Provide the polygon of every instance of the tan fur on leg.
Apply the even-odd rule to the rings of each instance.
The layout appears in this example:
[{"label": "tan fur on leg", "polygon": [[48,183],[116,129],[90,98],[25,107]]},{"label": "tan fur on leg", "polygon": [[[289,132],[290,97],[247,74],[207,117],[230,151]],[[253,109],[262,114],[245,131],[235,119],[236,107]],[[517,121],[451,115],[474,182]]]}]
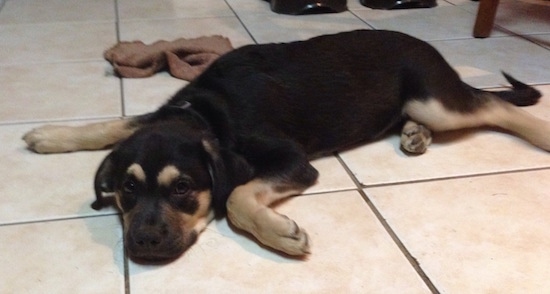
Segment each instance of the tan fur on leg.
[{"label": "tan fur on leg", "polygon": [[407,103],[405,107],[405,113],[410,116],[413,120],[428,127],[431,131],[443,131],[474,127],[487,126],[495,126],[511,132],[523,138],[536,146],[548,151],[550,151],[550,122],[540,119],[521,109],[507,102],[495,98],[488,101],[473,112],[463,113],[446,109],[437,99],[431,99],[424,101],[415,100]]},{"label": "tan fur on leg", "polygon": [[302,192],[302,190],[286,189],[277,188],[274,184],[261,180],[254,180],[238,187],[231,193],[227,203],[228,218],[233,225],[252,234],[262,243],[267,246],[291,255],[304,255],[309,253],[309,240],[306,232],[302,229],[291,219],[274,211],[269,205],[277,201]]},{"label": "tan fur on leg", "polygon": [[128,138],[138,128],[132,124],[132,119],[121,119],[116,120],[79,126],[60,126],[46,125],[32,130],[24,135],[23,139],[27,144],[28,148],[38,153],[56,153],[69,152],[83,150],[98,150],[114,144],[121,140]]}]

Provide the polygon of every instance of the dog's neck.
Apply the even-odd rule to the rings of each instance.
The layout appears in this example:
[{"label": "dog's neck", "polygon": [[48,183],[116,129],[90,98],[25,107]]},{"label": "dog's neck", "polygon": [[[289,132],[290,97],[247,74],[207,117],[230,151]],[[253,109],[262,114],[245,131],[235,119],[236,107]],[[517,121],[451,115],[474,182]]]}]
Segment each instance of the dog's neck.
[{"label": "dog's neck", "polygon": [[166,105],[161,108],[161,111],[164,112],[165,117],[169,117],[188,122],[190,127],[208,130],[212,127],[210,124],[200,112],[193,108],[191,103],[187,101],[183,101],[182,105]]},{"label": "dog's neck", "polygon": [[165,106],[169,108],[179,109],[183,110],[188,109],[192,107],[192,104],[188,101],[183,101],[183,104],[181,105],[171,105]]},{"label": "dog's neck", "polygon": [[165,105],[163,107],[166,111],[174,113],[181,113],[204,126],[204,129],[210,131],[216,136],[218,140],[223,141],[225,145],[231,145],[234,140],[231,125],[224,114],[224,109],[214,105],[207,99],[199,101],[194,101],[195,105],[186,100],[177,101],[177,103]]}]

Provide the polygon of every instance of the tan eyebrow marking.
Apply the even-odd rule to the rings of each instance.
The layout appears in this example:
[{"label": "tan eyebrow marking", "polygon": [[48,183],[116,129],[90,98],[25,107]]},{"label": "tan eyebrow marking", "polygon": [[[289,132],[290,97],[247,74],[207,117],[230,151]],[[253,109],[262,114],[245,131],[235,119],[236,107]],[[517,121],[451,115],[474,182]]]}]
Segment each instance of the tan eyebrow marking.
[{"label": "tan eyebrow marking", "polygon": [[146,181],[146,175],[143,169],[139,164],[135,163],[128,167],[127,172],[128,174],[132,175],[138,180],[145,183]]},{"label": "tan eyebrow marking", "polygon": [[169,166],[164,167],[159,173],[157,177],[157,181],[159,185],[159,186],[163,186],[168,187],[171,185],[174,180],[180,177],[180,172],[176,167],[172,165],[167,165]]}]

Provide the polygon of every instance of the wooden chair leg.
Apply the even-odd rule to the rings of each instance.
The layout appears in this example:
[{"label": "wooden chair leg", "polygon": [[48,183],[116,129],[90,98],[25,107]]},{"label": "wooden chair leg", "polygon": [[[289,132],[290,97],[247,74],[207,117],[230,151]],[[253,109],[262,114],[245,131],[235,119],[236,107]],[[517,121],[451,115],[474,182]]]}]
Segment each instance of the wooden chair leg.
[{"label": "wooden chair leg", "polygon": [[473,36],[477,38],[485,38],[489,36],[493,27],[497,9],[498,3],[499,5],[499,0],[480,0],[476,19],[474,27]]}]

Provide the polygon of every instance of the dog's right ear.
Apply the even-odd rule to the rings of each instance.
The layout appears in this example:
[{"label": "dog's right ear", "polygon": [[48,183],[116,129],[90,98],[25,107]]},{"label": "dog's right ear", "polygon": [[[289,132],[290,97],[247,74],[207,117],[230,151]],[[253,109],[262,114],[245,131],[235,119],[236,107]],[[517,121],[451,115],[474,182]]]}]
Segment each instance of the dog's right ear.
[{"label": "dog's right ear", "polygon": [[251,166],[247,163],[245,159],[229,150],[221,149],[216,139],[203,139],[202,144],[205,152],[208,158],[208,164],[212,185],[212,206],[217,216],[225,215],[226,209],[226,202],[230,194],[235,187],[249,181],[252,177],[253,171]]},{"label": "dog's right ear", "polygon": [[113,151],[103,160],[98,169],[95,176],[94,183],[94,188],[96,197],[96,201],[91,205],[94,210],[98,210],[104,207],[112,204],[112,202],[107,202],[107,198],[103,194],[109,194],[114,192],[114,185],[113,178],[114,166],[113,159],[115,151]]}]

